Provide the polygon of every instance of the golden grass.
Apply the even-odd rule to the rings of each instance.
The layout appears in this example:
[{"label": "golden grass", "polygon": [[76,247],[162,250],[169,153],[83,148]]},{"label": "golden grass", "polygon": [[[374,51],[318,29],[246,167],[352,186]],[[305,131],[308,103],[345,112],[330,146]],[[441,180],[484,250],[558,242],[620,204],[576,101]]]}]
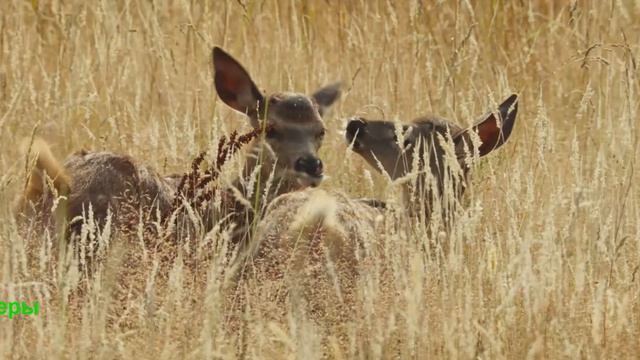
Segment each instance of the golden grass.
[{"label": "golden grass", "polygon": [[[634,358],[640,351],[640,193],[638,173],[639,100],[640,4],[637,0],[597,1],[430,1],[338,0],[316,1],[31,1],[3,1],[0,6],[0,130],[0,301],[40,301],[40,316],[0,318],[0,357],[67,358],[315,358],[324,355],[339,358]],[[177,263],[164,266],[141,243],[124,244],[104,233],[110,244],[108,258],[90,278],[54,261],[50,234],[19,235],[10,212],[12,199],[24,186],[25,162],[16,144],[35,130],[50,141],[58,157],[82,147],[128,153],[164,173],[183,172],[196,153],[214,147],[221,135],[248,128],[248,122],[215,99],[210,61],[211,46],[221,45],[245,65],[260,88],[270,91],[290,90],[310,92],[339,78],[345,82],[345,94],[326,120],[328,131],[321,155],[330,178],[321,187],[342,190],[351,195],[385,199],[390,184],[375,173],[354,154],[349,154],[339,133],[349,115],[406,120],[433,112],[467,125],[513,92],[521,94],[519,115],[510,142],[475,168],[471,190],[465,196],[466,210],[442,245],[415,227],[387,227],[383,237],[392,243],[393,289],[368,284],[362,293],[376,298],[376,292],[393,291],[395,302],[380,310],[362,309],[368,315],[335,325],[314,322],[295,308],[279,308],[285,315],[273,318],[265,310],[278,304],[261,304],[249,298],[240,310],[229,307],[223,293],[225,258],[215,255],[198,272]],[[211,242],[224,236],[215,233],[206,235]]]}]

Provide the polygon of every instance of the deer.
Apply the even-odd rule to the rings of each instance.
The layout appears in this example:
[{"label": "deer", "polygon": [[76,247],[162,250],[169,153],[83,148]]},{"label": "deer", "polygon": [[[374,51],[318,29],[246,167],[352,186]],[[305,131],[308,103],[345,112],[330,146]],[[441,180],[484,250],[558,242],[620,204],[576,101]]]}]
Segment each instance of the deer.
[{"label": "deer", "polygon": [[[282,195],[272,202],[260,222],[254,239],[242,262],[243,270],[252,273],[262,290],[256,290],[261,296],[274,297],[299,302],[307,306],[312,314],[325,314],[339,322],[359,307],[352,306],[357,278],[368,271],[363,270],[385,256],[383,232],[386,226],[394,226],[394,220],[412,219],[428,222],[436,209],[446,209],[446,205],[433,205],[439,202],[448,202],[448,196],[457,201],[463,195],[473,158],[483,157],[504,145],[512,133],[518,109],[518,96],[514,94],[499,105],[498,110],[484,115],[470,127],[464,127],[440,117],[432,116],[421,117],[404,126],[392,121],[374,120],[357,117],[348,120],[345,133],[346,145],[378,171],[402,187],[402,203],[396,210],[406,209],[407,216],[394,218],[392,210],[383,201],[366,199],[354,199],[342,193],[313,189]],[[286,286],[277,282],[283,278],[287,280]],[[320,315],[319,321],[327,321]],[[443,210],[443,216],[450,214]]]},{"label": "deer", "polygon": [[[402,182],[404,206],[412,214],[417,215],[421,211],[425,221],[431,217],[434,205],[443,209],[443,218],[449,217],[448,204],[439,204],[449,192],[448,202],[455,202],[461,198],[467,186],[468,175],[474,158],[485,156],[502,146],[510,136],[514,126],[518,108],[518,96],[513,94],[499,105],[497,112],[490,112],[484,115],[470,127],[466,128],[439,116],[425,116],[414,119],[410,124],[399,126],[396,122],[381,120],[370,120],[360,117],[350,119],[346,126],[345,139],[351,149],[376,170],[393,180]],[[411,174],[416,174],[413,179],[402,179]]]},{"label": "deer", "polygon": [[[242,175],[231,182],[232,191],[228,188],[223,191],[226,212],[213,221],[203,221],[209,229],[224,215],[236,224],[232,238],[235,245],[247,236],[253,221],[260,210],[251,207],[267,188],[271,185],[264,204],[281,194],[319,185],[324,177],[323,163],[317,154],[326,132],[322,117],[340,96],[340,83],[329,84],[310,95],[291,92],[278,92],[267,95],[260,91],[245,68],[235,59],[219,47],[213,47],[212,60],[215,88],[220,99],[232,109],[245,115],[257,136],[247,145],[247,155]],[[49,226],[55,222],[49,211],[59,194],[66,197],[64,213],[59,217],[69,222],[68,233],[80,234],[84,218],[91,217],[101,226],[105,226],[108,217],[121,219],[130,198],[136,199],[134,212],[143,207],[149,214],[159,213],[162,219],[170,217],[175,198],[179,196],[180,175],[160,175],[151,167],[129,156],[106,151],[77,151],[62,162],[57,161],[45,140],[37,138],[30,144],[31,152],[35,154],[35,164],[29,174],[25,189],[16,201],[16,215],[23,219],[36,219]],[[257,175],[255,181],[245,181],[244,177]],[[238,195],[246,197],[245,201],[237,201]]]}]

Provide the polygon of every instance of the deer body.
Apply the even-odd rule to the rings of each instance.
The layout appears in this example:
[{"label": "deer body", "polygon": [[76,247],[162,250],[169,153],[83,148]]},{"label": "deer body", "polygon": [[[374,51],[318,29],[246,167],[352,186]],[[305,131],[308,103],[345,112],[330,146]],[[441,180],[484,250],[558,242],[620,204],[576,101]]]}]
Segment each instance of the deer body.
[{"label": "deer body", "polygon": [[176,185],[172,178],[160,176],[154,169],[138,163],[133,158],[108,152],[90,152],[82,151],[74,154],[64,161],[64,167],[72,180],[71,190],[68,195],[67,212],[71,227],[78,228],[81,222],[72,220],[80,217],[85,218],[89,215],[89,207],[99,225],[103,226],[109,212],[111,212],[114,220],[119,219],[125,203],[131,204],[133,208],[158,209],[163,216],[169,212],[176,189]]},{"label": "deer body", "polygon": [[[294,93],[279,93],[266,97],[262,95],[245,69],[234,59],[219,48],[214,48],[212,57],[216,90],[223,101],[232,108],[247,115],[257,135],[249,145],[249,154],[244,171],[245,175],[253,174],[256,167],[260,167],[260,175],[254,183],[258,189],[265,189],[269,180],[272,184],[272,191],[266,197],[267,202],[277,195],[309,186],[316,186],[321,182],[323,175],[322,163],[316,156],[324,135],[324,126],[321,116],[339,96],[339,84],[334,84],[321,89],[311,96]],[[159,213],[161,221],[171,215],[172,206],[179,190],[180,176],[162,176],[152,169],[127,156],[106,152],[77,152],[60,164],[53,158],[47,144],[37,138],[33,147],[38,159],[25,191],[18,201],[18,213],[39,217],[50,224],[52,219],[46,214],[54,201],[56,193],[66,195],[68,199],[64,216],[71,221],[71,230],[78,231],[82,222],[73,219],[89,216],[89,208],[98,224],[104,225],[109,212],[117,225],[128,220],[123,214],[126,209],[132,210],[134,217],[143,209],[143,213],[152,217]],[[223,189],[226,210],[237,224],[237,239],[243,238],[254,215],[254,210],[237,201],[230,190]],[[238,179],[232,183],[243,195],[255,189],[246,189],[242,179]],[[48,192],[47,177],[53,179],[53,194]],[[217,220],[206,219],[202,216],[206,227],[210,228]],[[254,192],[252,200],[261,194]]]},{"label": "deer body", "polygon": [[384,256],[381,234],[385,225],[382,211],[346,196],[340,192],[313,188],[284,194],[274,199],[259,222],[254,237],[238,259],[233,270],[239,275],[239,284],[248,284],[238,287],[240,295],[253,297],[254,306],[268,306],[263,310],[268,316],[285,318],[290,305],[296,311],[303,309],[313,320],[335,325],[327,328],[349,324],[344,320],[357,316],[362,307],[354,306],[359,290],[358,283],[359,277],[370,266],[375,266]]}]

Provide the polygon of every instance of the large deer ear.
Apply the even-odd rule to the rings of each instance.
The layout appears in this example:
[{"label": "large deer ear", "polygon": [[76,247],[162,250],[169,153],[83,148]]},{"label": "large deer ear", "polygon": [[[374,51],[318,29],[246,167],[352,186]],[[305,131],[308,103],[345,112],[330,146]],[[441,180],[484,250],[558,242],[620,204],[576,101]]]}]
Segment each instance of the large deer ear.
[{"label": "large deer ear", "polygon": [[212,56],[214,71],[214,80],[216,89],[222,101],[237,111],[244,113],[251,117],[257,117],[258,110],[264,103],[264,97],[258,89],[248,73],[234,58],[218,47],[213,48]]},{"label": "large deer ear", "polygon": [[319,89],[311,95],[319,106],[319,112],[322,117],[329,109],[334,102],[340,97],[341,93],[341,82],[337,82]]},{"label": "large deer ear", "polygon": [[477,133],[482,143],[478,150],[481,157],[498,148],[505,143],[511,134],[514,126],[518,108],[518,96],[513,94],[499,106],[497,114],[493,112],[486,115],[478,122],[471,127],[461,132],[454,137],[454,141],[458,146],[463,142],[470,143],[468,135],[469,131],[473,131]]}]

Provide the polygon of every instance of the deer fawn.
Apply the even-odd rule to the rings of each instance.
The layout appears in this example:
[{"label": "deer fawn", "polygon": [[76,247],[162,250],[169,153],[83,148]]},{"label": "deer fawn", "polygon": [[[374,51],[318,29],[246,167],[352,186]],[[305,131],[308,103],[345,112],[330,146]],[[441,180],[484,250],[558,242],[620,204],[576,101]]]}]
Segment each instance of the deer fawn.
[{"label": "deer fawn", "polygon": [[[309,186],[317,186],[323,179],[323,163],[318,157],[318,150],[322,142],[325,130],[321,116],[340,95],[339,83],[320,89],[311,96],[295,93],[282,92],[266,96],[260,92],[248,73],[241,64],[220,48],[214,47],[212,54],[215,87],[222,101],[235,110],[245,114],[255,129],[266,129],[249,144],[249,155],[244,170],[244,176],[255,175],[258,166],[260,175],[253,183],[239,178],[232,184],[254,205],[256,196],[261,196],[267,185],[267,181],[271,181],[271,191],[266,198],[266,204],[277,195]],[[160,176],[152,169],[127,156],[106,152],[77,152],[60,164],[54,159],[45,142],[37,139],[31,148],[38,154],[36,164],[18,204],[18,213],[38,216],[52,225],[46,214],[54,200],[53,193],[67,193],[66,219],[71,220],[70,230],[75,234],[81,229],[81,223],[72,221],[80,216],[87,218],[89,209],[99,224],[104,225],[110,211],[116,220],[122,211],[126,200],[132,198],[137,199],[135,213],[141,207],[158,210],[163,218],[168,217],[178,185],[179,176]],[[232,219],[238,223],[234,239],[240,239],[245,235],[257,209],[248,208],[237,201],[231,195],[226,198],[230,204],[226,204]],[[45,179],[53,179],[53,188],[50,192]],[[249,189],[247,183],[261,190]]]},{"label": "deer fawn", "polygon": [[[357,118],[349,121],[345,134],[347,142],[353,150],[378,171],[384,171],[393,181],[413,173],[418,174],[414,182],[407,181],[403,189],[404,201],[411,213],[415,213],[423,208],[426,219],[430,217],[434,201],[439,201],[448,196],[451,201],[459,199],[464,191],[470,166],[467,160],[476,155],[482,157],[503,145],[511,134],[517,114],[517,95],[513,94],[500,105],[497,114],[493,112],[483,116],[473,126],[465,129],[454,123],[438,117],[423,117],[413,120],[411,124],[398,127],[395,122]],[[475,149],[473,145],[473,134],[477,134],[481,144]]]},{"label": "deer fawn", "polygon": [[[311,307],[313,313],[327,314],[335,311],[334,318],[340,319],[359,307],[349,305],[358,288],[355,281],[368,265],[384,258],[384,226],[392,226],[384,222],[386,212],[380,202],[367,202],[351,199],[341,193],[328,193],[316,188],[283,195],[270,204],[258,227],[257,233],[243,261],[259,279],[257,283],[263,286],[267,296],[275,296],[270,284],[281,278],[288,279],[289,295],[296,294],[295,298]],[[446,120],[433,117],[416,119],[412,124],[398,127],[394,122],[352,119],[346,128],[346,141],[352,149],[378,170],[386,172],[393,180],[417,173],[412,187],[410,181],[404,182],[404,207],[409,209],[410,218],[421,213],[428,218],[433,202],[442,201],[444,191],[452,191],[455,198],[462,196],[467,173],[470,167],[466,159],[486,155],[506,142],[512,132],[517,112],[517,96],[513,95],[500,105],[497,114],[491,113],[469,128],[465,129]],[[474,133],[482,143],[475,148]]]}]

